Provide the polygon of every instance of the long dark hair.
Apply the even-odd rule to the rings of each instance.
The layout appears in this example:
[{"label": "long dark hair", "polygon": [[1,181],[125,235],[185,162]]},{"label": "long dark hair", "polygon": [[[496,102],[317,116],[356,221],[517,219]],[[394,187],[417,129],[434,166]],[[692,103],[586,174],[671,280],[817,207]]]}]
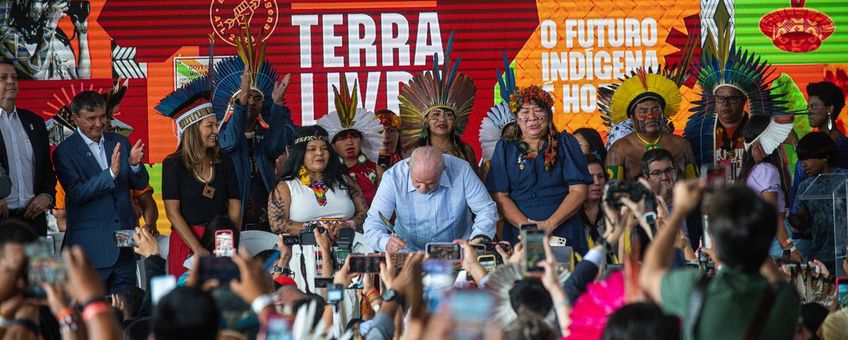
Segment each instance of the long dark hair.
[{"label": "long dark hair", "polygon": [[[322,141],[326,143],[328,151],[327,166],[322,175],[322,179],[330,191],[336,189],[349,190],[348,180],[350,180],[345,167],[340,161],[338,155],[328,141],[328,134],[325,129],[317,125],[300,127],[296,133],[295,140],[306,137],[313,136],[320,136]],[[281,175],[277,181],[286,181],[294,179],[299,179],[299,171],[303,164],[308,142],[300,142],[293,145],[288,156]]]},{"label": "long dark hair", "polygon": [[595,129],[589,128],[580,128],[574,131],[573,136],[581,135],[586,141],[589,145],[591,149],[592,154],[602,162],[605,162],[605,160],[607,153],[603,140],[600,135]]},{"label": "long dark hair", "polygon": [[[754,115],[749,118],[745,124],[743,134],[746,143],[750,143],[766,130],[768,125],[771,121],[771,117],[763,115]],[[761,163],[766,163],[774,165],[777,168],[780,175],[780,184],[784,197],[788,197],[788,193],[786,189],[788,186],[788,182],[784,170],[783,164],[780,157],[780,146],[773,151],[773,152],[762,159]],[[751,150],[746,150],[743,155],[742,164],[739,175],[736,183],[745,184],[753,168],[757,163],[753,158]]]}]

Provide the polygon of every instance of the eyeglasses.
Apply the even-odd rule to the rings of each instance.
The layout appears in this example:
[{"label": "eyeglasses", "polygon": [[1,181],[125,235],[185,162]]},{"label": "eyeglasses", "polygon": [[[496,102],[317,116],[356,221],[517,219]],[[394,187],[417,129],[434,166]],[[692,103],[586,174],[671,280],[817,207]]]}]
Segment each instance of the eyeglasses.
[{"label": "eyeglasses", "polygon": [[715,98],[716,103],[731,104],[738,104],[742,102],[743,97],[741,96],[737,96],[733,95],[729,96],[725,96],[717,95]]},{"label": "eyeglasses", "polygon": [[661,178],[664,175],[672,179],[675,174],[675,169],[672,167],[670,167],[664,170],[655,170],[648,173],[649,177]]}]

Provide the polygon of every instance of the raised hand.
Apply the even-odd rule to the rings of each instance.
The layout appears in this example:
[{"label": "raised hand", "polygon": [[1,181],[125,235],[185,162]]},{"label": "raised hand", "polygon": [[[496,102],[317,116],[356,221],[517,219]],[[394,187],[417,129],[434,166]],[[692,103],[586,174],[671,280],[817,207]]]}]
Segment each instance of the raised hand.
[{"label": "raised hand", "polygon": [[241,78],[240,88],[237,99],[238,103],[242,105],[248,105],[251,92],[250,85],[251,73],[247,65],[245,65]]},{"label": "raised hand", "polygon": [[693,179],[691,180],[681,181],[676,184],[674,190],[673,202],[674,202],[673,206],[676,212],[686,214],[690,213],[696,209],[700,203],[705,187],[705,183],[698,179]]},{"label": "raised hand", "polygon": [[140,139],[139,139],[132,148],[130,152],[130,156],[129,161],[130,165],[134,166],[138,165],[141,161],[144,155],[144,145]]},{"label": "raised hand", "polygon": [[117,143],[114,148],[113,151],[111,158],[111,168],[112,172],[116,177],[120,175],[121,165],[121,149],[120,151],[121,144]]},{"label": "raised hand", "polygon": [[284,106],[284,95],[290,81],[291,75],[290,73],[287,73],[282,79],[275,82],[274,88],[272,94],[272,99],[274,103],[279,106]]}]

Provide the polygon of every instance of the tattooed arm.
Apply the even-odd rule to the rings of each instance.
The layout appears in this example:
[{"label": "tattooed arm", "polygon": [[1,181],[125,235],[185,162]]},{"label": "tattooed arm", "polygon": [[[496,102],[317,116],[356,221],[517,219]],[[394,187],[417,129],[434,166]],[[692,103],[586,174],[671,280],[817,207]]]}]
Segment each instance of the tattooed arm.
[{"label": "tattooed arm", "polygon": [[279,181],[273,191],[269,196],[268,211],[269,221],[272,232],[279,234],[285,233],[290,234],[298,234],[303,227],[303,223],[296,222],[289,219],[291,204],[291,195],[287,184],[283,181]]},{"label": "tattooed arm", "polygon": [[368,208],[369,208],[366,200],[361,190],[356,181],[348,177],[346,178],[349,188],[349,192],[355,207],[355,215],[349,220],[353,228],[358,232],[363,232],[363,224],[367,216]]}]

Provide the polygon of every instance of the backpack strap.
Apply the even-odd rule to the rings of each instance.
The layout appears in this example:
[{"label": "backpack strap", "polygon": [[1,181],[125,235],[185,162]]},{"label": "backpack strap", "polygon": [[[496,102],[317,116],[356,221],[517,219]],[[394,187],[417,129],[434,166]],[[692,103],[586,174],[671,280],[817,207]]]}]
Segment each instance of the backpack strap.
[{"label": "backpack strap", "polygon": [[774,283],[768,284],[757,308],[756,313],[747,328],[742,338],[748,340],[758,339],[760,337],[766,321],[776,298],[777,292],[779,288],[778,284]]},{"label": "backpack strap", "polygon": [[704,273],[696,283],[689,297],[689,302],[686,320],[686,331],[691,339],[695,339],[695,332],[697,329],[701,313],[703,309],[706,292],[706,289],[711,279],[712,278]]}]

